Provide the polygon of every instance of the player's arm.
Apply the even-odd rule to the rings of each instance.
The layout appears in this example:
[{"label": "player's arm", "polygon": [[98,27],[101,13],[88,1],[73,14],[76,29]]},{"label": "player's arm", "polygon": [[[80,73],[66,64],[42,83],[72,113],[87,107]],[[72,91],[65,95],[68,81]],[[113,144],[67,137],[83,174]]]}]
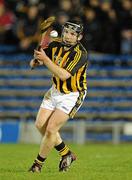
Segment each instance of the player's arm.
[{"label": "player's arm", "polygon": [[80,53],[79,51],[78,56],[75,56],[73,60],[69,63],[68,63],[64,66],[65,70],[67,70],[73,77],[74,75],[80,68],[84,66],[87,67],[88,63],[88,57],[87,52],[84,52]]},{"label": "player's arm", "polygon": [[[29,65],[30,64],[31,69],[34,69],[35,67],[44,65],[43,61],[39,61],[36,56],[34,52],[34,58],[30,61]],[[50,57],[52,45],[53,43],[52,42],[48,45],[49,46],[44,49],[44,50],[47,56]]]},{"label": "player's arm", "polygon": [[42,47],[40,51],[35,50],[34,55],[35,53],[36,58],[40,60],[39,61],[43,62],[46,67],[47,65],[47,67],[54,75],[58,77],[63,81],[69,78],[70,76],[71,78],[71,75],[68,71],[63,68],[60,67],[52,62],[51,60],[46,54],[43,50]]}]

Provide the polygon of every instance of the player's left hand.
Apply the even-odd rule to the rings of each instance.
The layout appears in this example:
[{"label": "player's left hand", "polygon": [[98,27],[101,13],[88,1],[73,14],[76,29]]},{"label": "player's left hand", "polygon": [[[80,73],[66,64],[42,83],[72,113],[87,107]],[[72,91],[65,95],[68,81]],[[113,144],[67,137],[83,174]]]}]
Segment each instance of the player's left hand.
[{"label": "player's left hand", "polygon": [[35,58],[39,60],[44,62],[48,57],[42,48],[38,51],[39,50],[34,50],[34,54]]}]

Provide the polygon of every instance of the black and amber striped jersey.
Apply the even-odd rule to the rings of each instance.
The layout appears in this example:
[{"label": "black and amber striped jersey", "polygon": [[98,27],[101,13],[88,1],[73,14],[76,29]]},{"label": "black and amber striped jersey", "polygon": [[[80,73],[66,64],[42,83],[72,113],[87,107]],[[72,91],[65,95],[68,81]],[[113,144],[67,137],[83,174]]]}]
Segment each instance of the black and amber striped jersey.
[{"label": "black and amber striped jersey", "polygon": [[72,47],[67,51],[64,50],[64,46],[60,43],[62,42],[53,41],[53,42],[49,44],[48,48],[46,49],[46,53],[49,57],[54,63],[68,71],[72,76],[66,80],[64,81],[60,80],[57,76],[53,75],[53,83],[58,91],[67,94],[71,92],[82,91],[87,89],[86,76],[86,71],[88,63],[87,51],[86,50],[82,45],[81,43],[77,43],[76,45]]}]

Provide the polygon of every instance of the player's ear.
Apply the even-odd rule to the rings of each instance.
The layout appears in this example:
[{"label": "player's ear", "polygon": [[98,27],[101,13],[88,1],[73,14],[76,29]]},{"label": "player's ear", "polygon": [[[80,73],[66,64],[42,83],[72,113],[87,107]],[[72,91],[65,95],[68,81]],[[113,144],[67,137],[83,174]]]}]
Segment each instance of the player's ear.
[{"label": "player's ear", "polygon": [[82,39],[83,35],[81,33],[78,37],[78,41],[80,41]]}]

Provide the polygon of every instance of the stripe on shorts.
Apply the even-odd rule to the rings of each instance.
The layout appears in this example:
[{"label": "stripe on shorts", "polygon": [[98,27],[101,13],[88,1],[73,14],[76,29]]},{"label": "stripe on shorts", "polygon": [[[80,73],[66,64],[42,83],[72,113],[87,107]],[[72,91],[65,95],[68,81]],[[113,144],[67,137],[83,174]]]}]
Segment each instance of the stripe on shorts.
[{"label": "stripe on shorts", "polygon": [[86,94],[86,91],[81,91],[80,93],[79,91],[79,96],[78,97],[75,105],[72,109],[69,114],[70,118],[73,118],[76,113],[81,105],[82,105],[83,102]]}]

